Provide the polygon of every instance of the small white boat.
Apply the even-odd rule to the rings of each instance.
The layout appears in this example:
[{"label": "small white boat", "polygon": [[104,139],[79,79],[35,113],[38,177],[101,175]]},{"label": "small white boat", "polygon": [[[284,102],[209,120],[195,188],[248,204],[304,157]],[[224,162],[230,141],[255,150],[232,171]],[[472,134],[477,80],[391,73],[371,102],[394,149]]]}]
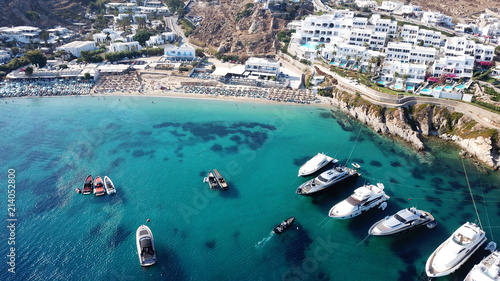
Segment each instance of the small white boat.
[{"label": "small white boat", "polygon": [[492,253],[483,259],[480,263],[475,265],[471,271],[469,272],[464,281],[500,281],[500,251],[493,251]]},{"label": "small white boat", "polygon": [[368,233],[369,235],[380,236],[390,235],[404,232],[412,230],[420,226],[427,225],[432,226],[435,221],[434,217],[428,212],[422,210],[418,210],[414,207],[410,207],[399,211],[395,214],[387,217],[377,222],[369,229]]},{"label": "small white boat", "polygon": [[358,169],[362,167],[358,164],[359,163],[354,162],[351,164],[354,168]]},{"label": "small white boat", "polygon": [[138,254],[141,266],[150,266],[156,263],[157,258],[156,253],[154,242],[153,235],[149,227],[145,225],[141,225],[136,232],[136,242]]},{"label": "small white boat", "polygon": [[107,194],[110,195],[116,193],[116,190],[113,183],[109,177],[105,176],[104,179],[104,184],[106,191]]},{"label": "small white boat", "polygon": [[347,219],[355,217],[375,207],[380,206],[381,208],[385,208],[386,202],[390,197],[385,194],[384,190],[384,186],[381,182],[376,185],[365,185],[356,189],[352,195],[346,199],[332,207],[329,212],[329,216],[335,219]]},{"label": "small white boat", "polygon": [[312,174],[318,171],[322,168],[324,167],[331,162],[336,163],[338,162],[338,160],[330,157],[322,153],[318,153],[318,154],[309,160],[304,164],[300,167],[299,171],[298,176],[307,176]]},{"label": "small white boat", "polygon": [[431,254],[426,263],[426,273],[428,277],[439,277],[448,275],[454,272],[472,256],[472,255],[487,239],[483,230],[475,224],[468,222],[459,228],[444,242]]}]

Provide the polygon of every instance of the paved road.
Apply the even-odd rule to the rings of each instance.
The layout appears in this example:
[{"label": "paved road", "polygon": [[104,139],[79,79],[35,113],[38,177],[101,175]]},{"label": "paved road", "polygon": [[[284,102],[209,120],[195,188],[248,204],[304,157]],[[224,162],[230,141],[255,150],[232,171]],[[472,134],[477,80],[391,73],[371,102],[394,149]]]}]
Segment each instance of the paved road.
[{"label": "paved road", "polygon": [[464,114],[470,117],[479,123],[486,127],[492,128],[500,130],[500,115],[478,107],[472,104],[456,100],[441,99],[429,97],[417,96],[406,96],[402,98],[397,96],[377,91],[356,82],[351,81],[346,78],[340,76],[321,65],[316,65],[320,70],[332,76],[338,80],[340,87],[345,89],[352,93],[358,92],[370,101],[376,104],[392,107],[399,107],[419,103],[425,103],[447,107]]},{"label": "paved road", "polygon": [[189,41],[188,40],[186,36],[185,38],[184,32],[177,24],[178,17],[176,16],[172,16],[170,17],[166,17],[164,18],[166,22],[167,27],[172,30],[172,32],[176,33],[181,39],[181,41],[185,43]]}]

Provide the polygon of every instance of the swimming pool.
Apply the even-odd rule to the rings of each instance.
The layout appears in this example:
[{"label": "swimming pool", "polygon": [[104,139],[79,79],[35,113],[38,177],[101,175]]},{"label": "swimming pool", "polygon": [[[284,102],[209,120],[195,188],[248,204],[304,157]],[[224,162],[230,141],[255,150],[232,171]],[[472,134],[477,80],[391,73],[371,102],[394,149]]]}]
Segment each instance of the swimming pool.
[{"label": "swimming pool", "polygon": [[397,90],[401,90],[402,89],[402,85],[400,85],[398,84],[393,87]]},{"label": "swimming pool", "polygon": [[440,91],[444,88],[441,86],[439,86],[437,87],[433,90]]},{"label": "swimming pool", "polygon": [[443,88],[446,90],[451,90],[453,87],[454,86],[448,85]]},{"label": "swimming pool", "polygon": [[429,94],[433,91],[431,89],[425,88],[420,91],[420,92],[425,94]]},{"label": "swimming pool", "polygon": [[307,42],[300,46],[310,49],[315,50],[317,45],[319,44],[316,42],[309,41]]},{"label": "swimming pool", "polygon": [[387,83],[387,82],[380,80],[376,82],[379,84],[384,85],[388,84]]},{"label": "swimming pool", "polygon": [[465,88],[465,85],[461,84],[461,85],[454,87],[458,90],[460,90]]},{"label": "swimming pool", "polygon": [[410,91],[414,91],[414,86],[407,86],[407,90]]},{"label": "swimming pool", "polygon": [[340,63],[340,67],[341,65],[342,67],[346,65],[345,63]]}]

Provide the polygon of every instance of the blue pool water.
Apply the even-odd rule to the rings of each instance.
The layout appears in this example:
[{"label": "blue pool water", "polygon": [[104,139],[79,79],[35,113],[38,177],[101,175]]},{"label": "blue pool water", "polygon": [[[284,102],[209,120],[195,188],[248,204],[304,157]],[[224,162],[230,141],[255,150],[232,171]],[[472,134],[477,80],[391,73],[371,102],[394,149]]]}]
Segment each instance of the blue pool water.
[{"label": "blue pool water", "polygon": [[[421,280],[427,258],[452,232],[466,221],[477,221],[457,148],[440,142],[426,142],[431,153],[420,154],[392,139],[381,136],[337,111],[333,116],[331,108],[302,105],[264,104],[233,101],[137,97],[68,97],[57,98],[5,99],[7,103],[0,104],[0,169],[0,182],[7,182],[7,169],[16,169],[16,276],[9,273],[4,259],[0,280],[321,280]],[[340,160],[341,164],[360,163],[362,177],[338,186],[327,193],[312,197],[302,197],[294,193],[298,186],[311,178],[297,178],[298,168],[320,151]],[[498,200],[500,196],[498,172],[479,169],[466,158],[465,166],[481,219],[490,240],[500,237],[500,229],[494,224],[500,220]],[[367,183],[383,182],[389,198],[387,210],[374,209],[350,220],[338,221],[328,218],[328,211],[335,204],[349,196],[355,188]],[[433,229],[423,228],[394,237],[366,237],[370,225],[386,216],[411,206],[432,212],[439,225]],[[158,253],[158,264],[148,268],[139,267],[134,231],[149,218]],[[99,197],[77,194],[75,188],[80,187],[88,174],[108,175],[116,185],[117,195]],[[202,178],[215,167],[226,177],[230,189],[226,192],[210,190]],[[459,271],[444,280],[463,280],[468,270],[486,254],[482,248]],[[290,216],[297,217],[293,227],[281,235],[271,235],[271,229]],[[0,240],[6,243],[8,235],[4,225]],[[6,185],[2,192],[6,217]]]},{"label": "blue pool water", "polygon": [[413,91],[414,90],[414,86],[407,86],[407,90],[409,90]]},{"label": "blue pool water", "polygon": [[444,88],[441,86],[436,86],[438,87],[434,88],[435,89],[433,90],[440,91]]},{"label": "blue pool water", "polygon": [[451,90],[453,87],[454,86],[448,85],[443,88],[446,90]]},{"label": "blue pool water", "polygon": [[459,89],[464,89],[465,87],[466,86],[462,84],[457,86],[454,88],[461,90]]},{"label": "blue pool water", "polygon": [[397,83],[394,87],[395,89],[400,90],[403,88],[402,85],[398,84]]},{"label": "blue pool water", "polygon": [[388,84],[386,83],[388,82],[381,80],[380,80],[376,82],[379,84],[384,85]]},{"label": "blue pool water", "polygon": [[316,42],[309,41],[307,42],[303,44],[302,43],[302,47],[309,48],[307,49],[315,50],[317,45],[319,44]]},{"label": "blue pool water", "polygon": [[347,64],[345,63],[340,63],[340,66],[345,66]]},{"label": "blue pool water", "polygon": [[428,94],[429,94],[433,91],[431,89],[425,88],[421,90],[421,93]]}]

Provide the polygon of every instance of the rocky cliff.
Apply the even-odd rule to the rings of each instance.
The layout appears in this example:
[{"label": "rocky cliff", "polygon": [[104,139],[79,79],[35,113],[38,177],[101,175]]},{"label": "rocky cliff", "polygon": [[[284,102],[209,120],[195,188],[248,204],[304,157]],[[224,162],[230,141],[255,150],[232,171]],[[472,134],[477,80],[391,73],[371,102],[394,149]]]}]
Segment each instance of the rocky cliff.
[{"label": "rocky cliff", "polygon": [[418,150],[425,150],[424,137],[429,136],[435,136],[445,140],[452,141],[463,149],[463,153],[472,157],[495,169],[500,167],[498,136],[498,130],[486,128],[470,118],[460,113],[441,107],[428,104],[420,104],[397,108],[388,108],[368,102],[358,95],[352,95],[345,92],[333,91],[333,102],[345,113],[368,125],[379,133],[399,137],[412,145]]}]

